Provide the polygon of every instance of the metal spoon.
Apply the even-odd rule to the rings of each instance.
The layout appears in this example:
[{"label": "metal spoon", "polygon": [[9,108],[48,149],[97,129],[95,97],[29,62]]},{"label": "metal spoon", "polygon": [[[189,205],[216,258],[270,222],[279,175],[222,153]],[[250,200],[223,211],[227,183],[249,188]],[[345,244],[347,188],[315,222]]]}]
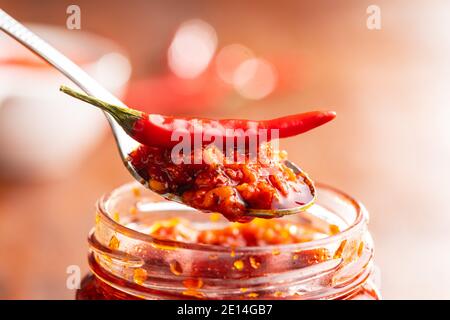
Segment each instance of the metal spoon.
[{"label": "metal spoon", "polygon": [[[126,105],[104,88],[73,62],[42,39],[33,33],[20,23],[0,9],[0,29],[26,47],[58,70],[78,86],[89,95],[97,98],[111,104],[126,107]],[[130,163],[128,155],[139,146],[139,143],[127,135],[117,122],[110,115],[105,112],[105,115],[110,125],[118,147],[121,158],[124,164],[133,177],[147,188],[149,188],[148,182],[144,180]],[[291,208],[270,210],[257,210],[249,209],[248,216],[269,218],[278,217],[289,214],[293,214],[305,210],[312,205],[315,199],[315,190],[312,182],[296,165],[288,161],[285,163],[298,174],[302,176],[310,188],[313,198],[311,201],[301,206]],[[166,199],[184,204],[179,195],[169,193],[161,195]]]}]

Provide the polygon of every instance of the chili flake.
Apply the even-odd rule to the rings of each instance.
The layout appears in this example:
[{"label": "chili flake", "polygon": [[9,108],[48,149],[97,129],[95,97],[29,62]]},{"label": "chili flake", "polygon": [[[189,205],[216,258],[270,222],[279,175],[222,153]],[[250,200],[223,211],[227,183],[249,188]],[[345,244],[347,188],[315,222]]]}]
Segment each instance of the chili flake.
[{"label": "chili flake", "polygon": [[345,247],[347,242],[347,240],[343,240],[338,248],[335,253],[333,257],[335,259],[341,258]]},{"label": "chili flake", "polygon": [[234,268],[235,268],[239,271],[242,271],[244,267],[244,262],[241,260],[236,260],[236,262],[235,260],[233,264]]},{"label": "chili flake", "polygon": [[117,223],[121,222],[120,221],[120,216],[119,212],[114,212],[113,215],[112,219]]},{"label": "chili flake", "polygon": [[364,249],[364,243],[362,240],[359,245],[357,253],[358,257],[361,257]]},{"label": "chili flake", "polygon": [[340,228],[336,225],[334,224],[330,224],[329,229],[329,233],[332,235],[338,234],[340,232]]},{"label": "chili flake", "polygon": [[109,244],[109,248],[115,250],[117,250],[118,249],[120,245],[120,241],[118,239],[115,235],[113,235],[110,240]]},{"label": "chili flake", "polygon": [[183,284],[186,288],[191,289],[199,289],[203,287],[203,280],[200,278],[194,278],[190,279],[187,279],[183,280]]},{"label": "chili flake", "polygon": [[183,291],[182,294],[186,296],[190,296],[198,298],[204,298],[205,296],[205,294],[196,290],[185,290],[187,291]]},{"label": "chili flake", "polygon": [[137,268],[136,270],[135,268],[133,275],[133,279],[136,284],[141,285],[146,281],[147,277],[147,272],[145,269],[141,268]]}]

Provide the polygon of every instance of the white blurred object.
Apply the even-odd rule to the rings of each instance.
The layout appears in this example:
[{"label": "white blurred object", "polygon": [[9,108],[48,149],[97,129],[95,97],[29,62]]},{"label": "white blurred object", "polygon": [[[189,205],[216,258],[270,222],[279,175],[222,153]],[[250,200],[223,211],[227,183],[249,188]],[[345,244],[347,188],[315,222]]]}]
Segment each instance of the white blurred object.
[{"label": "white blurred object", "polygon": [[168,63],[171,70],[180,78],[194,78],[200,75],[209,65],[213,57],[217,47],[217,36],[214,28],[207,23],[198,19],[185,21],[177,30],[168,52]]},{"label": "white blurred object", "polygon": [[[39,178],[60,178],[68,175],[98,144],[104,133],[108,128],[104,115],[100,112],[59,92],[60,84],[72,85],[67,79],[51,67],[34,62],[27,50],[5,35],[0,34],[0,46],[2,50],[0,57],[0,172],[12,177]],[[71,31],[61,28],[39,25],[28,25],[34,31],[70,57],[111,92],[120,97],[130,76],[131,70],[129,61],[114,43],[95,35],[78,31]],[[32,65],[17,63],[3,63],[9,59],[22,60],[21,56]]]},{"label": "white blurred object", "polygon": [[248,99],[258,100],[263,98],[270,94],[274,90],[277,80],[276,71],[270,63],[260,58],[251,58],[241,63],[234,73],[233,78],[233,84],[235,89],[244,97]]}]

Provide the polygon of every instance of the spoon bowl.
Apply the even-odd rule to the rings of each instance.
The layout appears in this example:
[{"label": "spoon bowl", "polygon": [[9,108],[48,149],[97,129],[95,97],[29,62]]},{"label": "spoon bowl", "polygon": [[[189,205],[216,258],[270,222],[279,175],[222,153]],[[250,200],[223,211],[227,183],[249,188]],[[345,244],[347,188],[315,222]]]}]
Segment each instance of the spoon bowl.
[{"label": "spoon bowl", "polygon": [[[295,207],[279,209],[249,209],[245,215],[246,216],[257,218],[266,218],[264,219],[279,218],[288,215],[296,214],[305,211],[313,205],[316,199],[316,190],[312,181],[305,172],[304,172],[296,165],[290,161],[286,160],[284,162],[285,165],[293,170],[296,175],[302,177],[305,183],[308,187],[311,193],[311,198],[307,203]],[[173,201],[181,204],[186,205],[183,201],[180,195],[172,193],[165,193],[160,195],[167,200]],[[151,189],[148,183],[144,180],[140,182],[147,188],[157,193],[157,191]],[[196,209],[207,213],[212,211]]]}]

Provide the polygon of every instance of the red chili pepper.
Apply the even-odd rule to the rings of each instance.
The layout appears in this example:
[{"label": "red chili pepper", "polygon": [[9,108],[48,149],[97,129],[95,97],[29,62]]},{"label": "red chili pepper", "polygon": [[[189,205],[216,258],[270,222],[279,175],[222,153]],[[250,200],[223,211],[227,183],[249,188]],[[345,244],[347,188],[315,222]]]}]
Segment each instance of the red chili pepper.
[{"label": "red chili pepper", "polygon": [[[231,119],[214,120],[210,119],[182,118],[169,117],[160,115],[141,113],[139,120],[138,118],[129,132],[129,134],[134,138],[141,143],[152,146],[170,147],[175,145],[179,142],[178,138],[184,133],[188,133],[193,142],[195,132],[207,133],[209,137],[202,139],[204,145],[213,142],[208,138],[214,135],[222,140],[224,146],[227,138],[233,138],[237,139],[240,135],[235,129],[242,129],[246,140],[259,135],[259,129],[267,129],[267,141],[276,137],[271,130],[278,130],[279,138],[285,138],[297,135],[310,130],[323,124],[335,118],[336,113],[328,111],[315,111],[283,117],[270,120],[255,121],[251,120]],[[173,136],[173,132],[179,132],[179,135]],[[227,129],[234,129],[228,132]]]},{"label": "red chili pepper", "polygon": [[223,119],[219,120],[192,118],[178,118],[156,114],[149,114],[136,110],[112,105],[81,93],[76,92],[69,88],[62,86],[61,91],[98,107],[112,115],[130,136],[142,144],[158,147],[172,147],[180,142],[182,138],[188,136],[193,142],[196,134],[203,134],[202,145],[210,144],[215,139],[221,139],[224,147],[228,139],[237,139],[243,136],[246,140],[259,137],[259,129],[267,129],[267,141],[277,137],[271,130],[277,130],[279,138],[286,138],[303,133],[330,121],[335,118],[336,113],[332,111],[314,111],[268,120],[259,121],[239,119]]}]

